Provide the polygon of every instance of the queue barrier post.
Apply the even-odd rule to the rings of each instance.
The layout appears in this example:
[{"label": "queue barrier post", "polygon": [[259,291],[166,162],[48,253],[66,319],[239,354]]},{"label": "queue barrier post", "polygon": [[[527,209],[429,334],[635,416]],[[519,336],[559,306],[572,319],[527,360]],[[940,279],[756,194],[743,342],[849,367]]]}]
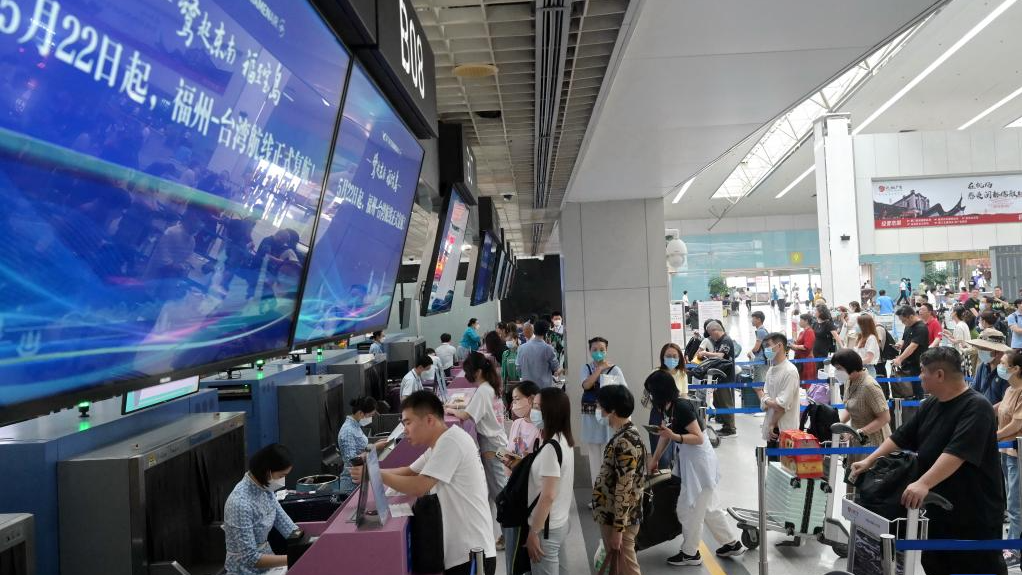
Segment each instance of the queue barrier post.
[{"label": "queue barrier post", "polygon": [[768,575],[767,551],[768,543],[767,515],[766,502],[766,490],[767,458],[765,452],[765,447],[756,447],[756,455],[758,483],[758,506],[759,510],[758,521],[759,539],[760,537],[759,550],[759,575]]},{"label": "queue barrier post", "polygon": [[[895,535],[888,534],[881,534],[881,564],[883,575],[896,575]],[[906,569],[909,567],[906,563]]]},{"label": "queue barrier post", "polygon": [[893,417],[896,430],[901,427],[903,422],[903,415],[902,406],[903,398],[893,398]]}]

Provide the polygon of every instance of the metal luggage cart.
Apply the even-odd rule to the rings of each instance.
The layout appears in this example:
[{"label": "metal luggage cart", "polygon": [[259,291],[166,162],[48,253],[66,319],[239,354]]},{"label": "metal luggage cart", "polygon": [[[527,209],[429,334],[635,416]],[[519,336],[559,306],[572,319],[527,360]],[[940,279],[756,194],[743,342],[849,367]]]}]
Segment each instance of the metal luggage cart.
[{"label": "metal luggage cart", "polygon": [[[794,537],[793,541],[779,543],[783,546],[799,546],[803,538],[813,538],[825,545],[830,546],[839,557],[848,557],[849,532],[836,517],[836,501],[833,488],[838,480],[840,460],[837,456],[828,456],[824,463],[828,473],[824,479],[800,479],[791,474],[778,463],[768,464],[765,482],[766,497],[761,498],[762,505],[768,509],[765,520],[766,529]],[[748,549],[754,549],[760,545],[760,531],[761,519],[759,510],[736,508],[728,508],[728,512],[737,522],[742,532],[741,541]],[[861,443],[861,439],[851,427],[839,423],[832,426],[832,431],[837,434],[849,434]],[[824,442],[824,446],[848,447],[849,442],[841,440],[834,442]],[[802,506],[797,506],[798,500],[792,498],[801,490]],[[824,496],[824,502],[819,504],[819,495]],[[794,503],[797,514],[790,513]]]},{"label": "metal luggage cart", "polygon": [[[847,558],[847,571],[853,575],[914,575],[918,558],[919,551],[895,551],[895,539],[922,540],[927,539],[928,521],[925,517],[925,511],[910,508],[906,518],[889,520],[862,507],[850,499],[843,499],[842,504],[842,516],[851,523],[851,536]],[[952,505],[943,497],[931,492],[924,501],[923,506],[936,505],[951,511]]]}]

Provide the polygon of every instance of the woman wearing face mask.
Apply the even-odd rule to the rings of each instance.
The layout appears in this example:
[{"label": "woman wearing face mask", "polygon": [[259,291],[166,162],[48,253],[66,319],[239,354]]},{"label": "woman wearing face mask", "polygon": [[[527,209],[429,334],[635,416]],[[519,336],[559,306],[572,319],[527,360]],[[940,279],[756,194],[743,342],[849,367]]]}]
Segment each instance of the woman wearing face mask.
[{"label": "woman wearing face mask", "polygon": [[[801,314],[799,321],[800,332],[792,348],[795,352],[794,359],[803,359],[813,357],[812,352],[815,342],[815,333],[812,327],[812,317],[808,314]],[[800,363],[800,377],[803,381],[817,379],[817,372],[816,363],[812,362]]]},{"label": "woman wearing face mask", "polygon": [[[539,427],[543,424],[540,410],[532,408],[534,398],[540,391],[538,386],[532,381],[522,381],[512,391],[511,411],[515,419],[511,425],[508,441],[502,461],[509,471],[519,464],[525,456],[532,453],[541,435]],[[505,541],[516,541],[518,527],[503,527],[503,536]],[[507,566],[506,573],[512,573],[512,560],[514,556],[514,552],[507,552],[506,557]]]},{"label": "woman wearing face mask", "polygon": [[[474,352],[469,354],[462,364],[466,378],[478,387],[464,410],[446,408],[447,413],[461,420],[472,419],[475,423],[478,439],[479,450],[486,478],[492,515],[496,517],[495,497],[503,490],[507,482],[506,470],[502,461],[496,457],[497,451],[502,451],[508,443],[508,438],[503,424],[504,410],[500,399],[502,395],[502,383],[493,363],[479,352]],[[503,548],[503,536],[497,542],[498,548]]]},{"label": "woman wearing face mask", "polygon": [[[736,531],[720,504],[715,491],[720,480],[719,460],[705,433],[705,423],[699,419],[697,409],[693,402],[680,396],[672,378],[662,371],[656,371],[646,380],[653,404],[652,410],[660,413],[661,423],[652,462],[656,462],[668,450],[672,450],[674,462],[672,473],[681,479],[682,489],[677,502],[677,516],[682,525],[685,536],[680,552],[666,561],[672,566],[699,565],[703,562],[698,550],[704,522],[717,541],[724,545],[716,551],[716,556],[725,557],[738,555],[744,552]],[[654,465],[650,465],[650,472],[655,471]]]},{"label": "woman wearing face mask", "polygon": [[627,386],[622,370],[607,358],[608,342],[605,338],[597,336],[589,340],[589,348],[592,359],[581,368],[581,375],[583,391],[581,424],[582,430],[581,437],[585,452],[588,456],[592,481],[598,476],[602,462],[604,448],[612,434],[608,424],[602,417],[598,418],[597,399],[601,385],[613,383]]},{"label": "woman wearing face mask", "polygon": [[880,446],[891,433],[889,425],[891,417],[886,398],[882,389],[873,377],[866,371],[861,356],[853,350],[845,349],[836,352],[831,361],[835,369],[835,378],[844,389],[844,398],[845,408],[842,412],[840,418],[843,423],[847,423],[865,437],[863,445]]},{"label": "woman wearing face mask", "polygon": [[[1022,434],[1022,353],[1016,350],[1004,354],[997,368],[998,375],[1009,383],[1009,387],[1001,401],[994,407],[998,418],[997,441],[1013,441]],[[1008,539],[1018,539],[1022,530],[1022,518],[1019,511],[1020,502],[1018,453],[1016,449],[1001,449],[1002,470],[1006,485],[1008,518],[1009,522]],[[1019,550],[1004,550],[1004,557],[1009,568],[1019,564]]]},{"label": "woman wearing face mask", "polygon": [[234,488],[225,503],[223,528],[226,535],[226,549],[225,570],[228,575],[277,575],[287,572],[287,555],[274,555],[268,543],[268,534],[272,527],[283,537],[301,535],[301,531],[282,509],[273,492],[284,488],[284,479],[292,468],[291,454],[283,445],[271,444],[257,451],[249,461],[248,472]]},{"label": "woman wearing face mask", "polygon": [[[644,385],[647,395],[652,394],[649,385],[655,374],[664,373],[672,377],[680,397],[687,399],[689,395],[687,375],[684,364],[680,363],[683,353],[678,345],[673,343],[668,343],[662,347],[660,354],[661,364],[660,368],[648,377]],[[649,424],[657,427],[662,421],[662,411],[655,409],[650,409]],[[665,451],[658,461],[658,467],[662,469],[669,468],[671,453]],[[660,436],[656,434],[650,433],[650,444],[654,449]]]},{"label": "woman wearing face mask", "polygon": [[[339,479],[339,493],[346,496],[356,489],[350,474],[350,467],[349,462],[354,458],[359,456],[365,451],[369,444],[368,438],[363,430],[372,424],[373,418],[377,413],[377,403],[374,398],[366,396],[354,399],[350,404],[353,413],[347,417],[339,432],[337,446],[344,466]],[[381,451],[387,444],[386,440],[381,440],[375,444],[377,451]]]},{"label": "woman wearing face mask", "polygon": [[866,370],[871,376],[875,378],[877,374],[876,365],[880,359],[880,350],[879,337],[874,319],[871,315],[860,315],[857,319],[857,330],[858,334],[853,347],[862,359]]},{"label": "woman wearing face mask", "polygon": [[507,383],[519,381],[521,379],[520,372],[517,366],[517,355],[518,341],[514,323],[510,323],[505,326],[506,339],[504,351],[500,354],[501,362],[501,378],[503,382]]}]

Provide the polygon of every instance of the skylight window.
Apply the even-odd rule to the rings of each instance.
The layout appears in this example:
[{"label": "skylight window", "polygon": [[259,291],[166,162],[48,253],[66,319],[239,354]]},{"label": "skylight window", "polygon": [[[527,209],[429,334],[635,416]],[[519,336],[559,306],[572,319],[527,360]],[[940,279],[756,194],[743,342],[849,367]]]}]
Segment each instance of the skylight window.
[{"label": "skylight window", "polygon": [[870,55],[817,92],[810,96],[776,121],[725,180],[711,198],[736,202],[750,193],[760,184],[812,134],[813,124],[817,118],[836,110],[852,96],[862,85],[890,60],[929,19],[927,17],[875,51]]}]

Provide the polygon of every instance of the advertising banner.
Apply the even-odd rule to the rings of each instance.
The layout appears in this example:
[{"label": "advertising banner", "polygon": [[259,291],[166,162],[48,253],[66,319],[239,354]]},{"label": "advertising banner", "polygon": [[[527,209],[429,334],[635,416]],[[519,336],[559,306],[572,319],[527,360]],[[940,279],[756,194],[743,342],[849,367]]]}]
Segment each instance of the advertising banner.
[{"label": "advertising banner", "polygon": [[873,180],[874,221],[876,229],[904,228],[952,225],[1006,223],[1022,221],[1022,174],[1000,174],[956,177],[885,180]]}]

